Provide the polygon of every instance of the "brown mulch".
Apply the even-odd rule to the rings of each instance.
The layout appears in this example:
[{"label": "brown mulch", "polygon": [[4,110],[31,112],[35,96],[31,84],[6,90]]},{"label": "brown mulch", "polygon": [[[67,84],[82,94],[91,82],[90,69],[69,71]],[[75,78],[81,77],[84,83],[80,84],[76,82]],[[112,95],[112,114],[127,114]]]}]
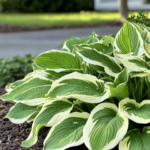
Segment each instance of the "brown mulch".
[{"label": "brown mulch", "polygon": [[89,27],[93,27],[100,26],[98,27],[107,26],[118,26],[122,25],[122,22],[118,21],[114,21],[110,22],[103,23],[93,24],[88,24],[76,25],[60,26],[45,27],[39,26],[34,27],[30,27],[18,25],[12,25],[0,24],[0,33],[15,32],[30,31],[37,31],[41,30],[54,29],[70,28],[82,28]]},{"label": "brown mulch", "polygon": [[[9,119],[5,118],[4,118],[8,112],[9,110],[13,105],[13,104],[0,100],[0,150],[42,150],[43,148],[43,142],[46,136],[46,134],[44,134],[48,129],[49,128],[45,128],[41,130],[39,134],[37,143],[31,147],[29,148],[20,147],[21,143],[27,138],[31,129],[31,127],[32,123],[25,123],[17,125],[10,122]],[[80,145],[82,146],[74,147],[73,147],[66,150],[89,150],[84,146],[86,145]],[[2,95],[6,93],[6,92],[4,88],[0,88],[0,95]],[[112,150],[116,150],[118,149],[117,147]]]}]

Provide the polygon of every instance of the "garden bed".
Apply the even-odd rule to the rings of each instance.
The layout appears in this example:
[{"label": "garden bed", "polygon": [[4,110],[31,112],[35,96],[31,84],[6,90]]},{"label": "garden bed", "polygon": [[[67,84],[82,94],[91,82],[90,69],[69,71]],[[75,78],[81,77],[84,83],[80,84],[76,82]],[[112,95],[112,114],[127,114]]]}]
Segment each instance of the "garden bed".
[{"label": "garden bed", "polygon": [[[43,146],[43,142],[45,138],[46,134],[44,136],[43,134],[49,129],[45,128],[39,133],[39,134],[38,141],[36,144],[29,148],[26,148],[20,147],[21,143],[27,138],[31,129],[31,127],[32,123],[25,123],[17,125],[10,122],[9,119],[5,118],[4,118],[8,112],[9,110],[13,105],[13,104],[0,100],[0,150],[42,150]],[[87,150],[87,148],[83,145],[81,146],[67,149],[70,150]],[[0,95],[1,95],[7,92],[5,90],[4,88],[0,88]]]},{"label": "garden bed", "polygon": [[[43,146],[43,142],[46,136],[46,133],[44,136],[43,134],[49,129],[45,128],[39,132],[38,141],[36,144],[29,148],[20,147],[21,143],[27,138],[31,129],[32,123],[25,123],[17,125],[10,122],[9,119],[5,118],[4,118],[8,112],[9,110],[13,105],[13,104],[0,100],[0,150],[42,150]],[[82,146],[74,147],[67,149],[68,150],[89,150],[84,146],[86,145],[80,145]],[[5,94],[6,92],[4,88],[0,88],[0,95]],[[116,148],[112,150],[117,150],[117,148]]]}]

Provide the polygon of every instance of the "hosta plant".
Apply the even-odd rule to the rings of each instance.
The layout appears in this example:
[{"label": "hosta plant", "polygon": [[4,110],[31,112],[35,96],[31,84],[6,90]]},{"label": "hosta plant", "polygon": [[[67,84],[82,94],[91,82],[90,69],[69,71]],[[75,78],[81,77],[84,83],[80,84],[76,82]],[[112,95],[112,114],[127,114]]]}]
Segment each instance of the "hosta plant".
[{"label": "hosta plant", "polygon": [[37,142],[38,134],[39,130],[45,127],[51,128],[44,142],[43,149],[46,150],[62,150],[85,143],[86,147],[91,150],[107,150],[112,149],[118,145],[119,150],[150,150],[150,144],[150,63],[150,28],[149,28],[142,24],[137,24],[127,21],[126,21],[123,26],[117,34],[117,35],[102,36],[92,33],[89,37],[81,38],[73,38],[65,41],[62,50],[51,50],[41,54],[33,60],[33,71],[22,79],[5,87],[8,93],[0,97],[2,100],[14,103],[14,105],[6,116],[12,122],[18,124],[25,122],[33,122],[31,131],[28,138],[22,144],[23,147],[29,147]]}]

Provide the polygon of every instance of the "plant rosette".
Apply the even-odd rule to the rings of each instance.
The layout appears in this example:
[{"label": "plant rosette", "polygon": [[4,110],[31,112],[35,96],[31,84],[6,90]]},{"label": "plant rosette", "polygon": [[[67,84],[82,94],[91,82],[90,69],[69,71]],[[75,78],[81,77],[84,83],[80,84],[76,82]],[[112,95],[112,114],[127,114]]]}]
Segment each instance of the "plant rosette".
[{"label": "plant rosette", "polygon": [[107,150],[112,149],[118,145],[119,150],[146,150],[150,149],[150,127],[148,123],[150,122],[150,47],[150,29],[142,24],[138,24],[127,21],[116,35],[100,36],[94,33],[87,37],[79,39],[80,38],[74,38],[66,40],[61,51],[59,50],[51,50],[41,54],[33,60],[33,72],[30,73],[22,79],[6,86],[6,89],[8,93],[0,97],[2,100],[15,103],[6,116],[12,122],[18,124],[25,122],[33,122],[31,131],[28,138],[23,142],[21,146],[26,147],[30,147],[37,142],[39,130],[44,127],[49,127],[50,129],[44,142],[44,150],[62,150],[85,143],[88,149],[93,150]]}]

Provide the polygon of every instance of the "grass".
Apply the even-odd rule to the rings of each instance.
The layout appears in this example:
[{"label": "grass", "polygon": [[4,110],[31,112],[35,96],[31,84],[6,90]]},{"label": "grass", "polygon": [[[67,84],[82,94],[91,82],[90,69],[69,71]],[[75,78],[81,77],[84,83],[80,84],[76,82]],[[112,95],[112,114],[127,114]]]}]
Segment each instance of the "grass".
[{"label": "grass", "polygon": [[[1,12],[0,17],[0,23],[3,24],[19,25],[24,26],[30,27],[41,26],[45,27],[60,26],[70,25],[89,24],[96,24],[104,22],[115,21],[119,20],[120,18],[120,14],[117,12],[81,12],[79,13],[55,13],[31,14],[2,14]],[[133,12],[129,14],[137,14],[137,12]]]}]

